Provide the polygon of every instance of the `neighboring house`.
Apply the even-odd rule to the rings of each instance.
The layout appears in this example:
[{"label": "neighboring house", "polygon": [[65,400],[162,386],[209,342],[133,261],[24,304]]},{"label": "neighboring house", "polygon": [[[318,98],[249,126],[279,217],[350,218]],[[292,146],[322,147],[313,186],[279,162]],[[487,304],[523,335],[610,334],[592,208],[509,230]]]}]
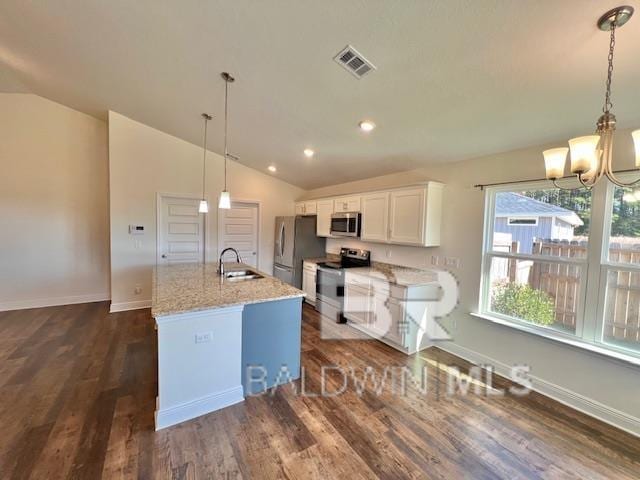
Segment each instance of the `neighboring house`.
[{"label": "neighboring house", "polygon": [[532,247],[534,239],[573,240],[575,227],[582,226],[583,222],[575,212],[561,207],[539,201],[526,196],[510,192],[496,194],[495,222],[494,233],[506,234],[498,237],[504,239],[507,235],[511,235],[511,242],[519,242],[519,253],[532,253]]}]

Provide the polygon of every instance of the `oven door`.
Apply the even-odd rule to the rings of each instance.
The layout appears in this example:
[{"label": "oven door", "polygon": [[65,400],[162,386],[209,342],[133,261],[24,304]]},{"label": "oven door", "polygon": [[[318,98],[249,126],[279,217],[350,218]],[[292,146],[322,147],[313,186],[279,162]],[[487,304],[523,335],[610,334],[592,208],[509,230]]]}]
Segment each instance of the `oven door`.
[{"label": "oven door", "polygon": [[357,237],[360,235],[360,213],[356,212],[349,212],[347,213],[337,213],[332,215],[330,232],[332,236]]}]

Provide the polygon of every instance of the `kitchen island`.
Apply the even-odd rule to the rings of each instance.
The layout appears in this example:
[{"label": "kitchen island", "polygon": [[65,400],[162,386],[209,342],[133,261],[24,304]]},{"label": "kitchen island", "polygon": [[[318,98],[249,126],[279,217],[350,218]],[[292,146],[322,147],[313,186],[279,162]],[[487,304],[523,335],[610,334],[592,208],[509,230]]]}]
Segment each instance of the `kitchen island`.
[{"label": "kitchen island", "polygon": [[[242,401],[246,395],[258,393],[275,385],[299,378],[300,370],[301,307],[304,292],[246,265],[234,263],[225,264],[228,279],[218,274],[216,264],[180,264],[154,267],[152,284],[152,315],[156,321],[158,344],[158,394],[155,418],[156,430],[161,429]],[[257,274],[252,278],[241,274],[243,270],[250,270]]]}]

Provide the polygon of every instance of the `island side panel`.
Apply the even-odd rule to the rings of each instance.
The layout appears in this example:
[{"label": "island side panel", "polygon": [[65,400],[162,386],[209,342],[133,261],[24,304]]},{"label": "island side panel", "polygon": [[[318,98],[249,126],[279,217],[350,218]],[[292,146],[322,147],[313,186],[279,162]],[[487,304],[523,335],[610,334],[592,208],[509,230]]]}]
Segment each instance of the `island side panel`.
[{"label": "island side panel", "polygon": [[279,383],[287,382],[287,372],[292,380],[300,378],[301,331],[302,297],[297,298],[246,305],[243,312],[242,331],[242,379],[245,395],[256,394]]},{"label": "island side panel", "polygon": [[241,381],[242,323],[242,306],[156,317],[158,341],[158,397],[156,415],[156,430],[202,415],[238,402],[244,399]]}]

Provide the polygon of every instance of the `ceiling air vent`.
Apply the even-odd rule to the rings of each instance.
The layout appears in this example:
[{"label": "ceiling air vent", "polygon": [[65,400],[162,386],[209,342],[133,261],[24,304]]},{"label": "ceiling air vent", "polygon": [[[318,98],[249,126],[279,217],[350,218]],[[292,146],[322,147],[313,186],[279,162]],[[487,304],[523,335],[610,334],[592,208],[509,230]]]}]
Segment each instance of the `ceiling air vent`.
[{"label": "ceiling air vent", "polygon": [[334,61],[335,61],[357,78],[361,78],[368,73],[377,68],[370,62],[353,47],[348,45],[334,57]]}]

